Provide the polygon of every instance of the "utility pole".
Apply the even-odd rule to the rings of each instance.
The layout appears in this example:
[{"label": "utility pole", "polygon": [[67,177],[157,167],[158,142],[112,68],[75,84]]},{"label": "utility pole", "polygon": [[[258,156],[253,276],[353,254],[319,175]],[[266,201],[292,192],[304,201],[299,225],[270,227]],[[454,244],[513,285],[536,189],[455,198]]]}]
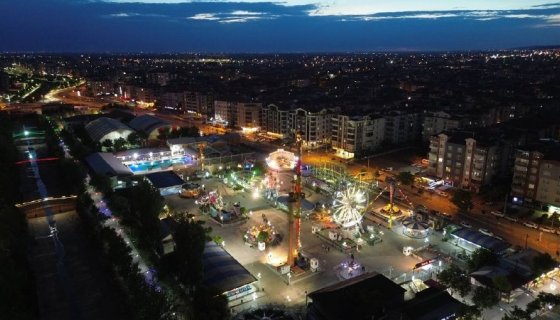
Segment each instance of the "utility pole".
[{"label": "utility pole", "polygon": [[507,210],[508,194],[505,195],[504,206],[503,212],[505,215]]}]

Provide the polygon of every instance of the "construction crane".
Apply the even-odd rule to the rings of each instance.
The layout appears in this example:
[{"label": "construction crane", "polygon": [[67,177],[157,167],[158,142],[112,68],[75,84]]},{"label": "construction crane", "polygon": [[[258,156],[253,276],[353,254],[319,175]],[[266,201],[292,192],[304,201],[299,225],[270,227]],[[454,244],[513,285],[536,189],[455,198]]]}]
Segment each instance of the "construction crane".
[{"label": "construction crane", "polygon": [[301,228],[301,201],[304,197],[302,190],[301,176],[302,168],[302,150],[303,140],[301,134],[297,133],[296,136],[297,160],[296,165],[294,169],[295,173],[292,192],[289,193],[288,203],[289,215],[289,230],[288,228],[289,236],[289,241],[288,258],[287,263],[292,266],[294,265],[301,249],[301,242],[300,238]]}]

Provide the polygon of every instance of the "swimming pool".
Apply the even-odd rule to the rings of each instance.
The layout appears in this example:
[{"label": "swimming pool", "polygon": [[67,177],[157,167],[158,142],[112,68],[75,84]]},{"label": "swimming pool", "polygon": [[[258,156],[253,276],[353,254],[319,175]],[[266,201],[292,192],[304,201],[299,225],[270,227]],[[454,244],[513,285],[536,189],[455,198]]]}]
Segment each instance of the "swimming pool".
[{"label": "swimming pool", "polygon": [[140,161],[136,163],[132,164],[127,164],[127,167],[134,173],[145,171],[156,171],[169,169],[172,165],[177,164],[181,164],[185,165],[192,164],[193,160],[189,157],[182,157],[184,158],[166,159],[162,160],[144,161]]}]

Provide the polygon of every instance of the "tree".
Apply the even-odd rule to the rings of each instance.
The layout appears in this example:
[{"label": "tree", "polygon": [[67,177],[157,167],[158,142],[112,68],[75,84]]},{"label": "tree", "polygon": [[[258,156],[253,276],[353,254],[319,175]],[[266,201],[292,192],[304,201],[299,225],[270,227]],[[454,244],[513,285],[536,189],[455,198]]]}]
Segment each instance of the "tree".
[{"label": "tree", "polygon": [[164,200],[157,189],[154,188],[148,181],[143,179],[139,183],[138,185],[132,188],[129,200],[131,211],[138,224],[139,229],[141,235],[140,240],[142,244],[148,246],[153,249],[159,248],[160,224],[159,216],[164,207]]},{"label": "tree", "polygon": [[83,190],[84,184],[84,179],[86,172],[85,168],[77,161],[64,158],[58,161],[59,176],[64,184],[63,190],[70,194],[76,194]]},{"label": "tree", "polygon": [[472,208],[472,194],[468,191],[460,189],[457,189],[453,194],[452,198],[451,199],[452,203],[456,205],[459,209],[460,211],[467,212]]},{"label": "tree", "polygon": [[227,299],[224,295],[218,294],[207,288],[202,287],[195,291],[194,300],[194,319],[221,320],[230,319],[230,313]]},{"label": "tree", "polygon": [[446,286],[451,289],[457,291],[460,295],[462,297],[466,296],[470,291],[471,289],[471,284],[469,279],[467,275],[456,265],[452,264],[446,269],[440,272],[438,276],[439,281]]},{"label": "tree", "polygon": [[465,320],[476,320],[481,319],[481,310],[476,306],[462,305],[457,315],[458,319]]},{"label": "tree", "polygon": [[101,146],[105,148],[105,150],[108,150],[112,148],[113,146],[113,141],[109,139],[104,140],[101,144]]},{"label": "tree", "polygon": [[503,320],[530,320],[531,318],[529,314],[524,310],[520,308],[516,305],[514,305],[511,311],[510,310],[507,314],[506,313],[502,319]]},{"label": "tree", "polygon": [[406,186],[412,185],[413,181],[414,181],[414,177],[410,172],[406,171],[407,172],[400,172],[397,179],[404,185],[408,185]]},{"label": "tree", "polygon": [[201,283],[203,276],[203,268],[202,255],[207,242],[210,241],[209,233],[211,229],[203,227],[203,222],[199,221],[194,221],[190,219],[182,219],[178,221],[178,225],[173,236],[176,245],[176,249],[172,254],[172,271],[177,274],[182,283],[189,287],[197,288]]},{"label": "tree", "polygon": [[498,258],[496,254],[491,251],[481,248],[473,252],[467,262],[467,266],[470,273],[477,270],[484,266],[490,266],[498,264]]},{"label": "tree", "polygon": [[496,289],[501,293],[505,295],[507,295],[509,301],[509,296],[512,289],[512,286],[507,277],[503,275],[500,275],[493,278],[493,284]]},{"label": "tree", "polygon": [[526,311],[530,316],[534,313],[539,311],[547,306],[555,306],[560,304],[560,295],[543,292],[540,292],[536,299],[527,304]]},{"label": "tree", "polygon": [[136,132],[131,132],[127,138],[127,141],[130,145],[135,146],[140,146],[142,143],[142,137]]},{"label": "tree", "polygon": [[257,237],[258,242],[266,242],[268,240],[269,236],[268,232],[264,231],[260,231]]},{"label": "tree", "polygon": [[109,197],[108,201],[108,205],[112,212],[114,214],[118,216],[124,217],[129,216],[130,212],[130,206],[127,198],[123,196],[117,194],[113,194]]},{"label": "tree", "polygon": [[121,137],[113,141],[115,151],[121,151],[126,150],[127,146],[127,140],[125,140],[125,139]]},{"label": "tree", "polygon": [[94,173],[93,175],[92,173],[90,180],[90,184],[94,187],[100,192],[107,196],[111,194],[113,190],[112,187],[111,179],[104,175],[96,173]]},{"label": "tree", "polygon": [[472,300],[475,305],[483,309],[487,309],[493,307],[498,303],[500,299],[498,293],[495,289],[488,287],[478,287],[474,290],[474,294]]},{"label": "tree", "polygon": [[551,270],[558,264],[548,253],[541,253],[533,258],[532,265],[533,273],[538,276]]}]

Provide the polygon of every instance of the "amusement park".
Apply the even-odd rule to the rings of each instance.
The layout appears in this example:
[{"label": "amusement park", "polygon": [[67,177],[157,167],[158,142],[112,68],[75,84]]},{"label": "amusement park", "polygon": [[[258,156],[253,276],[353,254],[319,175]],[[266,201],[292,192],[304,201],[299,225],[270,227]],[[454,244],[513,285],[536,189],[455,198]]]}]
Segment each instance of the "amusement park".
[{"label": "amusement park", "polygon": [[[228,288],[229,305],[234,313],[268,304],[302,305],[307,293],[339,281],[346,280],[372,272],[381,273],[397,283],[404,283],[412,290],[448,262],[444,258],[458,248],[443,240],[441,223],[413,204],[395,177],[389,177],[383,181],[363,179],[362,175],[352,176],[343,165],[328,163],[321,165],[311,165],[306,162],[299,143],[297,148],[275,150],[261,159],[251,159],[213,171],[199,181],[185,183],[178,195],[165,198],[172,211],[189,212],[198,220],[205,221],[212,227],[212,235],[218,245],[230,254],[254,278],[241,286]],[[434,245],[445,249],[434,253]],[[429,261],[419,267],[419,262]]]}]

